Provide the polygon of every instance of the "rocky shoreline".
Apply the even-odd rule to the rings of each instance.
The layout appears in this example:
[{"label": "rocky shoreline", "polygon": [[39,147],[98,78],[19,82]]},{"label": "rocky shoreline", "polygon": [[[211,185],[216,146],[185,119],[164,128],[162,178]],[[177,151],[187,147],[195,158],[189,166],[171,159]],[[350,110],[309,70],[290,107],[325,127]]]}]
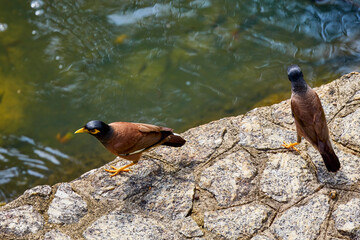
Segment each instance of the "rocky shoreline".
[{"label": "rocky shoreline", "polygon": [[[333,145],[343,167],[335,174],[327,171],[318,152],[305,140],[299,145],[300,153],[284,149],[281,145],[283,141],[290,142],[296,140],[295,128],[291,113],[289,100],[271,106],[257,108],[243,115],[218,120],[189,130],[181,134],[188,142],[180,149],[160,147],[145,154],[138,164],[132,167],[133,172],[121,174],[112,178],[103,170],[111,165],[118,167],[128,162],[119,158],[100,168],[89,171],[73,181],[52,186],[38,186],[28,190],[20,197],[0,208],[0,239],[254,239],[360,239],[360,73],[351,73],[319,88],[315,88],[321,100],[327,118]],[[316,171],[311,162],[315,163]]]}]

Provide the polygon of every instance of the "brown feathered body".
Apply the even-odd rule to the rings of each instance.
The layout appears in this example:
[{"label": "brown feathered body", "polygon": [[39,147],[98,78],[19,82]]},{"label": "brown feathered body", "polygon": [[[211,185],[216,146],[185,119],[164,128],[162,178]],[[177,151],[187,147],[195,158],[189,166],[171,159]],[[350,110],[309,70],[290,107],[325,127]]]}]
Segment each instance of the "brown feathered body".
[{"label": "brown feathered body", "polygon": [[119,156],[125,159],[133,161],[138,161],[144,151],[151,149],[153,147],[160,145],[166,145],[176,147],[182,146],[185,142],[185,140],[179,136],[174,134],[172,129],[164,127],[157,126],[149,124],[140,123],[120,122],[114,122],[109,124],[110,129],[106,135],[99,137],[95,135],[99,140],[108,150],[114,154]]},{"label": "brown feathered body", "polygon": [[[317,93],[309,86],[304,82],[301,71],[301,81],[292,81],[293,86],[291,100],[291,109],[295,121],[298,138],[296,142],[301,142],[301,137],[303,137],[313,145],[320,153],[324,161],[326,167],[328,171],[335,172],[340,169],[340,162],[333,149],[330,141],[329,132],[323,108]],[[289,75],[289,79],[291,80],[291,75]]]}]

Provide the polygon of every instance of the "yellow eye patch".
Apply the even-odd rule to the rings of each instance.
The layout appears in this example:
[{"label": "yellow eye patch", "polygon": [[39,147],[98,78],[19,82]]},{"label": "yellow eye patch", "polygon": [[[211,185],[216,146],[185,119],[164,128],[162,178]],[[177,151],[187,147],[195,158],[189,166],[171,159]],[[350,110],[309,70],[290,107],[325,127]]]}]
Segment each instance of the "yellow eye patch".
[{"label": "yellow eye patch", "polygon": [[98,129],[95,129],[88,131],[92,134],[96,134],[100,132]]}]

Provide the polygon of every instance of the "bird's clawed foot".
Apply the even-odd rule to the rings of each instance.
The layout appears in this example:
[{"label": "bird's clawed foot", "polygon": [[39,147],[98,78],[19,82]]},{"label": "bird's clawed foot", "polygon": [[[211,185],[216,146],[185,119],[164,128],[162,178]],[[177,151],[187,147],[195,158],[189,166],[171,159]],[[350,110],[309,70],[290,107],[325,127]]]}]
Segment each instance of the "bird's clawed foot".
[{"label": "bird's clawed foot", "polygon": [[293,147],[299,144],[298,142],[292,143],[287,144],[285,141],[284,141],[282,145],[284,147],[288,149],[292,148],[293,149],[297,151],[297,152],[301,152],[295,147]]},{"label": "bird's clawed foot", "polygon": [[127,168],[129,167],[135,164],[136,163],[133,163],[129,164],[123,167],[119,168],[115,168],[114,166],[109,166],[113,169],[103,169],[108,172],[112,173],[114,173],[110,175],[111,177],[115,176],[121,172],[129,172],[132,170],[128,169]]}]

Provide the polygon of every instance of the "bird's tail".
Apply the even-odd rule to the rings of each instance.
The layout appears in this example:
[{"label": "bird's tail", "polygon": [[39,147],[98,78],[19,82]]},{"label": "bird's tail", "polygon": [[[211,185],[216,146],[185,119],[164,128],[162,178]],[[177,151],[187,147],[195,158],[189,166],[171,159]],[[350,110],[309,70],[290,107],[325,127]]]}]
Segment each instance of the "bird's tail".
[{"label": "bird's tail", "polygon": [[179,147],[183,146],[186,142],[186,140],[185,140],[180,136],[178,134],[174,133],[175,134],[170,135],[167,137],[165,142],[161,144],[163,145],[175,147]]},{"label": "bird's tail", "polygon": [[324,161],[326,167],[328,171],[333,172],[335,172],[339,170],[340,168],[340,164],[339,160],[334,151],[332,147],[330,142],[325,143],[327,144],[319,144],[319,151]]}]

